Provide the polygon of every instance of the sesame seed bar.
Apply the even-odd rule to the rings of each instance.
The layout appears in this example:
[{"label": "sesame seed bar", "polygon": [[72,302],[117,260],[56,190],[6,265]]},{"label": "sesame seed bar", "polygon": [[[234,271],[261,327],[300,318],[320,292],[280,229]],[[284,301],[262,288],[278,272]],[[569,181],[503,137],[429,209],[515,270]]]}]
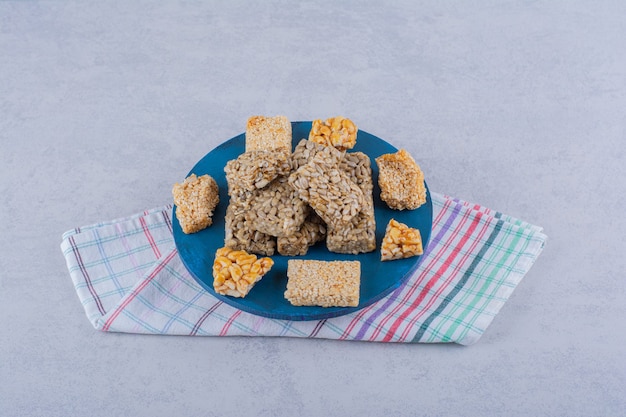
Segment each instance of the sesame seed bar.
[{"label": "sesame seed bar", "polygon": [[376,249],[376,238],[375,233],[376,225],[374,212],[373,189],[373,185],[370,158],[365,154],[361,152],[351,152],[346,154],[340,164],[340,169],[345,172],[352,181],[359,186],[363,193],[364,197],[364,202],[360,212],[349,222],[339,227],[335,227],[329,228],[326,240],[327,247],[329,251],[339,253],[349,253],[354,254],[371,252]]},{"label": "sesame seed bar", "polygon": [[426,202],[426,190],[424,182],[424,175],[420,168],[410,154],[406,150],[402,149],[395,153],[386,154],[379,156],[376,160],[379,170],[378,182],[381,190],[380,198],[392,209],[402,210],[407,209],[411,210],[419,207]]},{"label": "sesame seed bar", "polygon": [[245,151],[264,150],[269,150],[281,148],[285,149],[290,153],[292,149],[292,127],[290,122],[286,116],[277,116],[273,117],[259,116],[252,116],[247,121],[245,137]]},{"label": "sesame seed bar", "polygon": [[212,224],[212,219],[213,211],[219,202],[219,191],[217,183],[212,177],[207,174],[198,177],[193,173],[180,184],[178,182],[174,185],[172,191],[174,202],[176,206],[176,216],[184,233],[188,234],[197,232],[206,228]]},{"label": "sesame seed bar", "polygon": [[358,306],[360,291],[360,261],[334,261],[300,260],[290,259],[288,263],[287,273],[288,279],[287,287],[284,296],[294,306],[353,307]]},{"label": "sesame seed bar", "polygon": [[246,221],[252,229],[277,237],[282,237],[291,235],[298,231],[305,219],[307,214],[310,209],[297,195],[293,187],[289,185],[287,177],[278,177],[265,188],[254,193],[250,201],[250,210],[247,210],[245,215]]}]

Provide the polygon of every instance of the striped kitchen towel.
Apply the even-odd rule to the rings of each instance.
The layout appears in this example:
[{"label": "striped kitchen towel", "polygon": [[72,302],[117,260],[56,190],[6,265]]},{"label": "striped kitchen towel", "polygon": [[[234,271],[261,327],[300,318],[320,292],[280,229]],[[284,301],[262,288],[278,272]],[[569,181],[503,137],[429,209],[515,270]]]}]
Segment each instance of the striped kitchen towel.
[{"label": "striped kitchen towel", "polygon": [[289,321],[266,318],[246,313],[222,302],[200,287],[190,275],[179,258],[173,241],[171,221],[172,206],[166,206],[125,218],[75,229],[64,233],[61,246],[75,289],[89,319],[95,328],[103,331],[154,334],[218,336],[281,336],[388,342],[430,343],[451,342],[467,345],[476,343],[540,254],[547,238],[541,228],[492,210],[433,192],[433,225],[430,243],[418,269],[406,283],[383,299],[361,310],[344,316],[318,321]]}]

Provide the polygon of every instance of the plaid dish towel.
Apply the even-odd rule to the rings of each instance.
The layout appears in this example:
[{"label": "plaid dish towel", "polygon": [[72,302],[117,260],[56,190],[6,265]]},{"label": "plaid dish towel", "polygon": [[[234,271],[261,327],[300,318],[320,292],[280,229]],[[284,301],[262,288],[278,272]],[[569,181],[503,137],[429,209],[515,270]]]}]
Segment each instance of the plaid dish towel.
[{"label": "plaid dish towel", "polygon": [[244,312],[222,302],[200,287],[190,275],[178,256],[173,240],[170,205],[125,218],[75,229],[64,233],[61,246],[75,289],[89,319],[95,328],[102,331],[155,334],[218,336],[279,336],[389,342],[430,343],[449,342],[470,345],[478,340],[540,254],[547,238],[541,228],[480,206],[432,192],[433,222],[431,240],[418,269],[406,283],[383,299],[359,311],[344,316],[318,321],[290,321],[265,318]]}]

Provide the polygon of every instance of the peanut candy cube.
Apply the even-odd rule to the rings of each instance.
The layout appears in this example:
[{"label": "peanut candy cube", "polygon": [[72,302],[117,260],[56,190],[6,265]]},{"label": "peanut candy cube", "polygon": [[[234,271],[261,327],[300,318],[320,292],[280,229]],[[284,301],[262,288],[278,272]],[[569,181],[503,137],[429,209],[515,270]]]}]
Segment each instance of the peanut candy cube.
[{"label": "peanut candy cube", "polygon": [[215,291],[219,294],[235,297],[245,297],[256,283],[271,269],[274,263],[272,259],[268,257],[257,259],[257,255],[249,254],[245,251],[237,251],[224,247],[217,250],[213,266],[213,275],[214,279],[213,286]]},{"label": "peanut candy cube", "polygon": [[406,224],[399,222],[392,218],[387,225],[385,234],[382,241],[381,250],[381,261],[395,260],[400,259],[407,258],[423,254],[423,249],[421,235],[418,229],[408,227]]},{"label": "peanut candy cube", "polygon": [[337,117],[329,118],[323,121],[319,119],[313,121],[311,130],[309,136],[309,140],[324,145],[334,147],[342,151],[353,148],[356,143],[356,139],[358,130],[355,124],[351,120],[338,115]]}]

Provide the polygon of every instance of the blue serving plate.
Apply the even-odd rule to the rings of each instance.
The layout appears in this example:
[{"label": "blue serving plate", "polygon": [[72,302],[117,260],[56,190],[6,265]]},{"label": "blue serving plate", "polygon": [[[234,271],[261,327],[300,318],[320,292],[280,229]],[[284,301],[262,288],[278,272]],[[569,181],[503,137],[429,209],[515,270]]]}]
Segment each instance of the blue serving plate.
[{"label": "blue serving plate", "polygon": [[[241,134],[225,142],[211,151],[198,162],[188,174],[204,175],[208,174],[214,178],[219,186],[220,202],[214,213],[212,226],[194,234],[184,234],[175,215],[176,206],[173,210],[173,235],[180,257],[194,279],[213,296],[234,307],[249,313],[270,318],[299,321],[325,319],[355,312],[383,298],[404,283],[418,266],[422,256],[399,260],[380,262],[380,246],[386,226],[391,218],[420,230],[425,250],[430,239],[432,224],[432,202],[427,186],[427,202],[416,210],[392,211],[380,199],[380,190],[378,186],[378,170],[374,159],[382,154],[397,152],[396,148],[383,140],[364,131],[359,131],[356,145],[352,151],[361,151],[370,156],[373,176],[377,250],[366,254],[346,255],[329,252],[323,241],[310,248],[307,255],[295,257],[277,255],[271,256],[275,263],[272,269],[254,287],[244,299],[218,295],[213,288],[212,267],[216,250],[224,245],[224,217],[229,200],[224,168],[227,162],[238,157],[245,149],[245,134]],[[358,260],[361,264],[360,304],[356,307],[337,307],[293,306],[284,297],[287,281],[287,259],[336,260]],[[308,138],[312,122],[292,122],[293,147],[303,138]]]}]

